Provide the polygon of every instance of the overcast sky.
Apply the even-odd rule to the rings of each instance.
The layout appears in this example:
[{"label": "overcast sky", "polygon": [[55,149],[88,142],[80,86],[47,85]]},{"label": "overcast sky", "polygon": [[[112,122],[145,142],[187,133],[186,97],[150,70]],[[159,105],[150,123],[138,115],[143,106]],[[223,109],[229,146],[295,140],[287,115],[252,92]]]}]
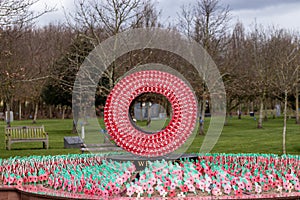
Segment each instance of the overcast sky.
[{"label": "overcast sky", "polygon": [[[232,18],[231,23],[233,24],[238,21],[242,22],[248,30],[252,26],[256,20],[257,24],[262,24],[266,26],[271,26],[273,25],[277,27],[291,29],[296,30],[300,30],[300,0],[221,0],[221,3],[225,5],[229,5],[231,12],[230,11]],[[39,25],[44,25],[50,22],[63,21],[64,19],[64,9],[68,12],[74,11],[74,0],[41,0],[38,5],[34,6],[34,10],[38,10],[44,7],[45,3],[49,6],[55,6],[58,10],[54,12],[41,17],[39,21]],[[157,0],[157,7],[162,10],[162,21],[174,23],[177,17],[177,14],[180,10],[180,6],[189,3],[193,3],[197,0]]]}]

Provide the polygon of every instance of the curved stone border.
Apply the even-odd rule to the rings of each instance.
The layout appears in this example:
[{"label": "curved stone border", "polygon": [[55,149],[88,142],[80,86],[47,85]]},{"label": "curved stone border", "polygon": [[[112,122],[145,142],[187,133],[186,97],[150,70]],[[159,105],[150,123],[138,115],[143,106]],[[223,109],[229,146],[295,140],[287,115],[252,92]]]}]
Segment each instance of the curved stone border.
[{"label": "curved stone border", "polygon": [[[14,200],[29,199],[42,200],[53,199],[58,200],[65,199],[72,200],[79,199],[77,200],[90,199],[99,199],[99,196],[95,196],[82,194],[75,194],[67,192],[56,191],[51,189],[46,188],[41,185],[32,186],[31,184],[26,186],[17,187],[11,186],[0,186],[0,192],[1,200]],[[271,194],[249,195],[245,194],[241,196],[237,197],[233,196],[219,196],[218,199],[223,200],[244,199],[267,200],[271,200],[276,199],[274,200],[295,199],[299,199],[300,195],[300,192],[292,192],[294,193],[276,194]],[[189,196],[183,198],[186,199],[193,200],[197,200],[200,198],[204,200],[210,200],[213,198],[210,196]],[[107,199],[119,199],[117,200],[126,199],[134,199],[136,198],[124,197],[110,197]],[[154,197],[150,199],[160,199],[160,197]],[[147,199],[145,196],[143,199]]]}]

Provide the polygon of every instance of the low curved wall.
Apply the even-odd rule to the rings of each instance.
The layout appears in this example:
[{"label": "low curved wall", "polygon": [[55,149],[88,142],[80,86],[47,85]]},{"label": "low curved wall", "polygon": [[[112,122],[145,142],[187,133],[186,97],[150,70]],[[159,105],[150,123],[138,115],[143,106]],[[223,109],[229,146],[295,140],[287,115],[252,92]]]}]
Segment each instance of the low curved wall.
[{"label": "low curved wall", "polygon": [[[81,199],[99,199],[99,197],[82,195],[60,192],[47,189],[40,185],[31,187],[33,186],[27,185],[29,186],[24,186],[17,188],[18,187],[8,186],[0,186],[0,200],[56,200],[61,200],[65,199],[70,200]],[[270,195],[259,195],[251,196],[245,195],[237,198],[240,199],[249,199],[269,200],[276,199],[274,200],[293,199],[300,199],[299,193],[293,193],[289,196],[285,195],[281,196],[269,194]],[[233,196],[229,197],[227,196],[223,198],[219,196],[219,199],[237,199]],[[187,199],[195,200],[200,198],[196,196],[194,197],[187,197]],[[41,194],[35,192],[42,192],[45,191],[52,191],[47,194]],[[201,197],[201,199],[211,199],[210,195],[209,197]],[[109,198],[112,199],[129,199],[125,197],[126,198],[118,197],[120,198]],[[27,190],[34,188],[35,191],[30,192]]]}]

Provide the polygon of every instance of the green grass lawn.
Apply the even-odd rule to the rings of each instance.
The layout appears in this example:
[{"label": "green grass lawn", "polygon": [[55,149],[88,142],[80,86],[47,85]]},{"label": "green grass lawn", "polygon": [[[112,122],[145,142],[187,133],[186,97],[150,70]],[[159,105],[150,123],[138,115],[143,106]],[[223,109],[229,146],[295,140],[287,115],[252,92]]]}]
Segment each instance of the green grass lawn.
[{"label": "green grass lawn", "polygon": [[[264,129],[256,129],[257,121],[252,120],[254,118],[244,117],[240,121],[236,117],[228,120],[228,125],[224,127],[223,131],[217,143],[211,152],[220,153],[268,153],[281,154],[282,150],[282,128],[283,118],[271,119],[263,123]],[[18,143],[12,144],[12,151],[5,150],[4,135],[4,128],[6,125],[2,120],[0,123],[0,132],[1,136],[0,141],[0,158],[7,158],[13,156],[45,155],[69,154],[80,153],[80,149],[64,149],[63,140],[64,136],[75,136],[71,133],[72,127],[72,120],[38,120],[37,125],[44,125],[49,135],[49,150],[42,149],[42,142],[32,143]],[[296,154],[300,155],[300,125],[296,125],[294,119],[288,120],[287,135],[287,154]],[[196,136],[192,144],[188,150],[188,152],[199,152],[204,136],[195,135]],[[13,121],[12,126],[32,125],[30,121]],[[206,123],[205,125],[207,129],[209,122],[209,118],[206,118]],[[89,142],[93,143],[93,139]],[[97,134],[92,137],[97,137]]]}]

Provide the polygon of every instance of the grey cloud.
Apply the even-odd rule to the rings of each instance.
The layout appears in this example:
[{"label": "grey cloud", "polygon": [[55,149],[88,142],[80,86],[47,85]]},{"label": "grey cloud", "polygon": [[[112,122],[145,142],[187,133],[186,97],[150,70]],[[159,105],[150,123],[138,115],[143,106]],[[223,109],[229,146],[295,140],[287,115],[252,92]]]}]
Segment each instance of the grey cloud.
[{"label": "grey cloud", "polygon": [[272,6],[279,6],[284,4],[299,3],[300,3],[300,1],[298,0],[221,0],[221,3],[227,5],[229,5],[232,10],[252,10],[261,9]]}]

